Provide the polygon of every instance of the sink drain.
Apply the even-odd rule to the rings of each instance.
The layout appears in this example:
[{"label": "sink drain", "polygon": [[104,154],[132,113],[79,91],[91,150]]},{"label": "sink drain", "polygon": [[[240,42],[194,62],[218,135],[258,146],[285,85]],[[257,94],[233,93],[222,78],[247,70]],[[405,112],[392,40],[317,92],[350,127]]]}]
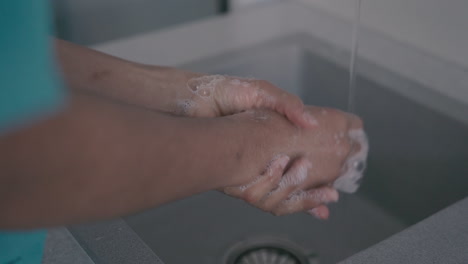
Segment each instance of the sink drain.
[{"label": "sink drain", "polygon": [[267,248],[263,247],[264,248],[258,248],[249,250],[238,257],[234,262],[234,264],[287,264],[302,264],[299,259],[290,252],[280,248],[276,248],[268,247]]},{"label": "sink drain", "polygon": [[229,264],[318,264],[317,254],[309,253],[291,242],[287,240],[281,239],[274,237],[263,237],[261,238],[257,238],[245,240],[238,243],[228,250],[224,263]]}]

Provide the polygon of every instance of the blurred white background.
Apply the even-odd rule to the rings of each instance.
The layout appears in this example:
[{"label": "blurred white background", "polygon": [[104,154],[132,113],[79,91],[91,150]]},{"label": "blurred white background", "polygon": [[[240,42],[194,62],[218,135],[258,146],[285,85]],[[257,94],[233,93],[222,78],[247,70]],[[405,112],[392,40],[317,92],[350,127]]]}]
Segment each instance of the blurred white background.
[{"label": "blurred white background", "polygon": [[[468,68],[468,1],[462,0],[362,0],[362,24],[367,27],[372,28],[390,36],[398,40],[417,47],[432,54]],[[350,18],[354,16],[354,4],[355,0],[298,0],[320,8],[339,16]]]},{"label": "blurred white background", "polygon": [[[92,44],[133,35],[154,30],[158,30],[188,22],[213,16],[222,13],[228,5],[231,11],[238,11],[256,4],[287,0],[98,0],[53,0],[56,11],[56,17],[58,32],[60,37],[82,44]],[[468,68],[468,0],[362,0],[362,24],[385,34],[397,40],[414,46],[431,54]],[[354,15],[355,0],[295,0],[344,18],[351,19]]]},{"label": "blurred white background", "polygon": [[[434,55],[468,68],[468,0],[362,0],[361,21],[364,26],[374,29],[400,41],[417,47]],[[313,7],[322,9],[335,15],[348,19],[353,19],[355,14],[355,0],[295,0],[307,4]],[[282,1],[280,0],[231,0],[231,7],[235,10],[247,7],[252,4],[267,2]]]}]

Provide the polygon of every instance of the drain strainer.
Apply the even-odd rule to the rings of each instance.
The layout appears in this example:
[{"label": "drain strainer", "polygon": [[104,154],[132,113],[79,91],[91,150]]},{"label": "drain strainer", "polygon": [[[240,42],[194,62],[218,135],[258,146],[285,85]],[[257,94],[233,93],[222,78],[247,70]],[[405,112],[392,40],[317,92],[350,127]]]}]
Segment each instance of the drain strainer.
[{"label": "drain strainer", "polygon": [[302,264],[299,259],[290,252],[280,248],[266,247],[268,248],[263,248],[258,248],[249,250],[240,255],[234,262],[234,264]]},{"label": "drain strainer", "polygon": [[288,240],[275,237],[259,237],[255,238],[251,238],[237,243],[229,249],[226,255],[224,263],[227,264],[318,264],[318,259],[316,254],[306,252],[305,250]]}]

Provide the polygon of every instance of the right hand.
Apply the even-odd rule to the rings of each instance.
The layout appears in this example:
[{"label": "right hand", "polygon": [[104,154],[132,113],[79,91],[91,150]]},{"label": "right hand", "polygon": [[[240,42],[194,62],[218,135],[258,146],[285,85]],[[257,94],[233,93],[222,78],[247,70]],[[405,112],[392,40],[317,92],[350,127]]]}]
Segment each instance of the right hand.
[{"label": "right hand", "polygon": [[[153,86],[150,90],[156,92],[158,96],[150,96],[149,107],[179,115],[193,117],[227,117],[242,122],[250,123],[255,139],[250,145],[250,159],[246,162],[251,165],[250,173],[242,173],[236,177],[236,182],[223,190],[228,194],[243,199],[257,207],[277,215],[287,214],[314,208],[311,213],[321,218],[328,218],[328,209],[324,204],[338,200],[338,194],[332,186],[334,182],[342,172],[354,142],[348,136],[350,129],[362,129],[362,123],[359,118],[337,110],[309,106],[305,107],[298,97],[288,93],[265,81],[226,76],[197,74],[170,68],[155,67],[154,73],[164,79],[148,83],[164,86],[158,88]],[[275,163],[273,158],[282,153],[290,159],[290,163],[285,169]],[[289,178],[296,178],[300,170],[308,172],[303,182],[287,184]],[[271,165],[270,169],[258,170],[258,164]],[[278,184],[283,180],[282,188],[278,188]],[[306,168],[310,162],[313,168]]]},{"label": "right hand", "polygon": [[258,173],[259,177],[249,177],[242,180],[235,186],[230,186],[223,189],[229,195],[245,200],[249,203],[265,211],[278,215],[307,211],[319,218],[324,219],[328,218],[329,212],[326,204],[338,201],[338,192],[332,187],[335,180],[346,171],[347,161],[355,153],[366,146],[361,146],[352,135],[354,131],[362,131],[362,121],[356,116],[333,109],[308,106],[304,109],[318,121],[318,127],[311,129],[294,127],[282,116],[270,111],[257,110],[245,112],[231,117],[238,121],[250,123],[254,140],[250,152],[249,159],[253,165],[262,164],[269,164],[266,170]]}]

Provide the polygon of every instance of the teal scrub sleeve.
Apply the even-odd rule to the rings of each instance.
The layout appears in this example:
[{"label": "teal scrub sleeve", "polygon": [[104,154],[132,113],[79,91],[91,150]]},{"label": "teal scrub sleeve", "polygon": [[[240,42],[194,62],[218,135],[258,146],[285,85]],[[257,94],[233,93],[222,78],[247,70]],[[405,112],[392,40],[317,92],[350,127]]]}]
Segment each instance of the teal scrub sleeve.
[{"label": "teal scrub sleeve", "polygon": [[[50,31],[51,16],[48,2],[41,0],[0,0],[0,137],[46,118],[60,109],[64,105],[65,94],[61,86],[55,66]],[[0,264],[41,264],[46,232],[42,230],[26,231],[14,231],[0,230]]]},{"label": "teal scrub sleeve", "polygon": [[0,136],[5,133],[21,127],[48,116],[59,109],[64,104],[64,94],[55,65],[50,27],[50,21],[49,2],[40,0],[1,0],[0,5],[0,125]]}]

